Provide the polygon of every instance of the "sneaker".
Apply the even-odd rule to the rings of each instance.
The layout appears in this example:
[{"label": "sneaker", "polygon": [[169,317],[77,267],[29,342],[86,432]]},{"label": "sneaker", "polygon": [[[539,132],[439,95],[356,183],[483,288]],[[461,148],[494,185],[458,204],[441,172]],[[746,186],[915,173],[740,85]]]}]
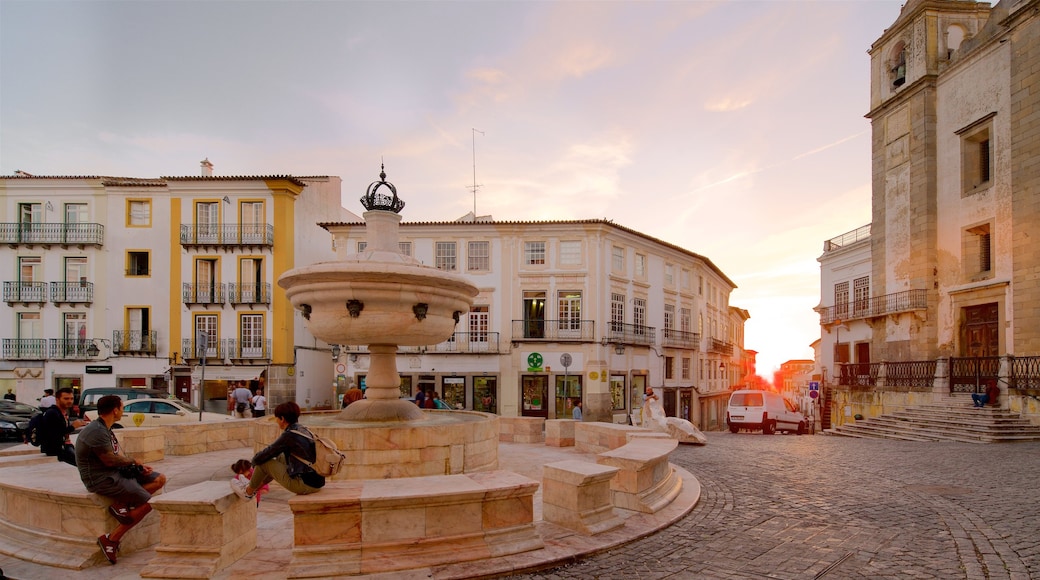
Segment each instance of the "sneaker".
[{"label": "sneaker", "polygon": [[230,485],[231,489],[235,494],[244,499],[252,499],[255,494],[250,494],[246,492],[247,487],[247,483],[244,482],[236,477],[230,481]]},{"label": "sneaker", "polygon": [[109,506],[109,511],[120,524],[129,525],[135,523],[130,513],[132,509],[127,506],[117,506],[113,504]]},{"label": "sneaker", "polygon": [[112,564],[116,564],[117,559],[116,555],[119,547],[119,542],[117,542],[110,540],[107,534],[99,536],[97,542],[107,560]]}]

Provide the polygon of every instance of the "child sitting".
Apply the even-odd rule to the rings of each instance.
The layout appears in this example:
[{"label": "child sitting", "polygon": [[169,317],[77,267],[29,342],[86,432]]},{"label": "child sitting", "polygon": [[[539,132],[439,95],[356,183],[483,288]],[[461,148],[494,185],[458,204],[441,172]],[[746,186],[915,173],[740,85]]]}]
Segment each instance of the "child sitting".
[{"label": "child sitting", "polygon": [[[232,471],[236,474],[235,479],[238,479],[247,485],[253,474],[253,468],[250,460],[245,459],[241,459],[233,463],[231,467]],[[269,491],[269,485],[265,484],[256,490],[255,496],[257,505],[259,505],[261,495]]]}]

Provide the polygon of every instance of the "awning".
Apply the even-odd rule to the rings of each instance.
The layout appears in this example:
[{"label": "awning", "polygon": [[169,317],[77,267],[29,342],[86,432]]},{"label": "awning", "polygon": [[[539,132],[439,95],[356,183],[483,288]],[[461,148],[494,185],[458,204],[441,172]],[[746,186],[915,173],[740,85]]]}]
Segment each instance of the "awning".
[{"label": "awning", "polygon": [[[205,380],[208,381],[224,380],[229,381],[246,381],[256,379],[265,371],[266,367],[246,366],[205,366]],[[194,367],[191,375],[193,383],[197,383],[202,377],[202,366]]]}]

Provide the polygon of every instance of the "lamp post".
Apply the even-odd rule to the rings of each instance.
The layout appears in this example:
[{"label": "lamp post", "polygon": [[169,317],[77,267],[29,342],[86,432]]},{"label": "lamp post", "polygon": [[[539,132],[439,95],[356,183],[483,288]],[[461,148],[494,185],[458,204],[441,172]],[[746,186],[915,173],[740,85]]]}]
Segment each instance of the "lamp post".
[{"label": "lamp post", "polygon": [[203,331],[198,331],[196,337],[196,348],[201,361],[201,371],[198,392],[199,422],[202,422],[202,415],[206,360],[206,356],[208,348],[208,335]]}]

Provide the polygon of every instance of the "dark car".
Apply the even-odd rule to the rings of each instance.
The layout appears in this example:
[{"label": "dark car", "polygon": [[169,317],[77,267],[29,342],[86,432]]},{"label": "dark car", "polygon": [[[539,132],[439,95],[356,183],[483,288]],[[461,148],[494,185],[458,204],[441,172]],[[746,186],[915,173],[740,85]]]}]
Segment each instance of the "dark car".
[{"label": "dark car", "polygon": [[7,400],[0,400],[0,437],[7,439],[22,440],[30,419],[41,412],[37,407],[18,402]]}]

